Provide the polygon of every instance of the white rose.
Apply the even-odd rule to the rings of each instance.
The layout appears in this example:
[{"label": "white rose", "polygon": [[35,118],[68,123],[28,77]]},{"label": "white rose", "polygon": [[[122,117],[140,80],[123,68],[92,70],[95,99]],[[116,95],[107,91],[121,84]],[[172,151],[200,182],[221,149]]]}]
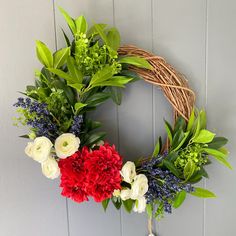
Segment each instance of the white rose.
[{"label": "white rose", "polygon": [[121,190],[120,197],[123,201],[130,199],[131,195],[131,190],[129,189],[123,189],[125,190]]},{"label": "white rose", "polygon": [[43,137],[37,137],[34,141],[33,143],[27,145],[26,150],[25,150],[28,156],[29,155],[36,161],[40,163],[44,162],[48,157],[51,151],[51,149],[53,145],[50,140],[46,137],[42,136]]},{"label": "white rose", "polygon": [[26,145],[25,151],[26,155],[32,158],[32,152],[33,142],[28,142],[27,147]]},{"label": "white rose", "polygon": [[144,196],[142,197],[140,197],[136,200],[135,205],[133,209],[134,213],[135,212],[141,213],[145,211],[146,207],[146,200]]},{"label": "white rose", "polygon": [[121,174],[123,178],[124,181],[128,183],[131,183],[135,177],[136,175],[136,168],[134,163],[130,161],[128,161],[128,163],[127,161],[123,167],[122,166]]},{"label": "white rose", "polygon": [[57,138],[55,142],[55,147],[56,153],[58,157],[63,159],[67,157],[72,155],[73,154],[78,150],[80,143],[80,139],[73,134],[71,133],[64,133]]},{"label": "white rose", "polygon": [[48,157],[48,159],[44,162],[41,164],[42,169],[42,173],[48,178],[53,179],[57,178],[60,174],[60,169],[59,169],[57,161],[53,158],[52,157]]},{"label": "white rose", "polygon": [[131,190],[132,190],[131,199],[138,199],[138,198],[143,196],[148,190],[148,181],[147,177],[143,174],[140,174],[136,176],[132,185]]}]

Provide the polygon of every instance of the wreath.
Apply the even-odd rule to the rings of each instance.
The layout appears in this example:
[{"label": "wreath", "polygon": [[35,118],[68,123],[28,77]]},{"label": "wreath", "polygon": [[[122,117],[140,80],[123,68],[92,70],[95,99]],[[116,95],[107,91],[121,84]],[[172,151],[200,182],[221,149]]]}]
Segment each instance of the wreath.
[{"label": "wreath", "polygon": [[[101,202],[105,210],[111,201],[118,210],[122,206],[129,212],[134,211],[140,213],[146,211],[149,219],[149,235],[153,235],[151,223],[152,218],[159,220],[163,217],[165,212],[171,213],[173,208],[178,208],[189,194],[199,197],[208,198],[215,197],[215,194],[206,189],[199,188],[194,185],[208,176],[205,166],[211,164],[212,158],[227,167],[232,168],[227,159],[228,152],[225,146],[227,139],[223,137],[218,137],[206,128],[206,114],[204,110],[199,110],[194,106],[195,100],[195,95],[182,74],[178,72],[162,58],[139,48],[129,45],[120,47],[120,36],[118,30],[105,24],[94,24],[90,29],[83,15],[73,20],[61,7],[60,9],[74,37],[71,41],[63,30],[65,41],[67,46],[53,53],[42,41],[36,41],[36,54],[43,66],[41,70],[35,72],[35,86],[27,86],[24,97],[20,97],[14,105],[19,115],[15,120],[16,125],[21,124],[29,128],[29,133],[20,137],[31,138],[25,149],[25,153],[34,160],[41,164],[42,172],[47,178],[54,179],[60,176],[61,195],[79,203],[93,198],[97,202]],[[110,98],[117,104],[121,104],[121,90],[126,85],[142,78],[147,82],[160,87],[166,97],[174,109],[174,125],[164,121],[167,137],[165,144],[159,137],[152,154],[135,162],[128,161],[124,163],[122,158],[114,146],[103,140],[106,134],[96,130],[101,127],[101,123],[90,119],[90,112]]]}]

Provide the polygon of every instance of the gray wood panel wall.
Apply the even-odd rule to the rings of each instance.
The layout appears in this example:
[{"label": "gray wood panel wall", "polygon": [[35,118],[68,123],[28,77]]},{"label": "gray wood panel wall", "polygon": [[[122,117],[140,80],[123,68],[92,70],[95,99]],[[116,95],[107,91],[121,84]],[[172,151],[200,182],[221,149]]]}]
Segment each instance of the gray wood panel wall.
[{"label": "gray wood panel wall", "polygon": [[[235,152],[236,84],[235,72],[236,64],[236,1],[232,0],[88,0],[76,0],[34,1],[30,0],[12,1],[0,0],[0,50],[1,54],[0,59],[0,149],[0,236],[47,236],[51,235],[64,236],[109,236],[142,236],[147,235],[145,214],[128,214],[123,211],[116,211],[111,205],[105,215],[101,206],[92,202],[77,204],[60,196],[59,181],[51,181],[42,176],[39,165],[25,157],[24,150],[27,141],[16,138],[26,130],[12,127],[12,117],[14,113],[12,106],[18,95],[15,91],[22,91],[27,84],[33,83],[34,69],[40,66],[35,57],[34,40],[39,39],[47,43],[52,49],[59,48],[64,44],[60,27],[66,27],[62,17],[55,6],[60,5],[74,16],[84,14],[89,21],[104,22],[116,26],[121,31],[122,43],[132,43],[151,51],[165,58],[175,67],[187,77],[198,98],[197,102],[200,107],[206,107],[209,119],[209,128],[230,139],[231,163],[236,167]],[[157,88],[140,81],[129,86],[124,92],[123,104],[117,108],[111,101],[101,107],[92,115],[104,123],[104,130],[109,133],[108,138],[110,142],[115,143],[124,157],[131,160],[151,153],[157,136],[164,135],[163,118],[171,120],[171,107]],[[205,201],[189,196],[182,207],[159,223],[154,225],[160,236],[232,236],[236,235],[235,219],[236,203],[235,171],[230,172],[216,163],[209,167],[210,179],[200,184],[214,191],[219,198]]]}]

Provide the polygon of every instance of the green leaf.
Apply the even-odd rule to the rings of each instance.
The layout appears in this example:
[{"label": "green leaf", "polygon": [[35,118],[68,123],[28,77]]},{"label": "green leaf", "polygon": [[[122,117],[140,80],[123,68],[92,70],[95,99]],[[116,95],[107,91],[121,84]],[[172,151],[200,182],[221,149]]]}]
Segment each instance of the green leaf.
[{"label": "green leaf", "polygon": [[208,145],[209,148],[218,149],[222,147],[227,144],[228,140],[226,138],[222,137],[214,137],[214,138]]},{"label": "green leaf", "polygon": [[73,77],[77,83],[82,84],[83,77],[82,72],[78,70],[76,65],[75,60],[72,56],[69,56],[67,59],[67,65],[69,72],[72,78]]},{"label": "green leaf", "polygon": [[92,145],[97,143],[99,141],[103,139],[106,135],[106,133],[104,132],[99,132],[97,133],[91,134],[86,141],[84,145],[88,146],[92,146]]},{"label": "green leaf", "polygon": [[154,151],[152,155],[152,157],[155,157],[160,153],[162,144],[161,137],[159,137],[154,149]]},{"label": "green leaf", "polygon": [[109,30],[107,34],[107,40],[108,46],[110,46],[113,50],[117,51],[120,45],[120,35],[117,29],[116,28],[113,28],[109,29]]},{"label": "green leaf", "polygon": [[72,84],[77,82],[76,78],[74,78],[67,73],[59,69],[49,68],[48,69],[49,71],[55,74],[61,78],[65,79],[67,82]]},{"label": "green leaf", "polygon": [[102,82],[98,82],[93,84],[92,87],[105,86],[113,86],[120,87],[124,88],[125,87],[124,85],[128,83],[132,80],[132,78],[128,78],[124,76],[115,76],[110,79]]},{"label": "green leaf", "polygon": [[192,142],[197,143],[209,143],[214,139],[215,135],[215,134],[205,129],[201,129],[198,135],[199,136],[194,137],[192,140]]},{"label": "green leaf", "polygon": [[101,84],[101,83],[110,79],[113,75],[113,70],[112,66],[105,66],[105,67],[94,74],[90,82],[90,86],[94,86],[93,87],[97,84]]},{"label": "green leaf", "polygon": [[173,149],[173,151],[176,151],[180,149],[185,142],[189,135],[190,131],[188,131],[184,133],[184,136],[176,148]]},{"label": "green leaf", "polygon": [[71,45],[70,41],[64,30],[61,28],[64,38],[68,47],[72,46]]},{"label": "green leaf", "polygon": [[65,19],[72,33],[75,34],[76,32],[76,27],[74,19],[69,16],[69,15],[63,8],[59,7],[60,12],[61,12]]},{"label": "green leaf", "polygon": [[164,119],[165,124],[165,128],[167,133],[167,135],[171,146],[173,139],[173,135],[172,137],[173,131],[171,125],[165,120]]},{"label": "green leaf", "polygon": [[151,204],[147,204],[146,207],[146,211],[150,219],[151,217],[152,219],[153,211],[153,205]]},{"label": "green leaf", "polygon": [[109,198],[107,199],[106,199],[102,201],[102,205],[104,209],[105,212],[107,208],[110,201],[110,198]]},{"label": "green leaf", "polygon": [[120,105],[122,100],[122,97],[121,88],[115,87],[109,87],[109,92],[110,90],[112,100],[118,105]]},{"label": "green leaf", "polygon": [[174,200],[173,207],[176,208],[180,207],[186,198],[186,192],[185,191],[181,191],[179,192],[178,192]]},{"label": "green leaf", "polygon": [[132,82],[134,82],[140,80],[141,78],[137,73],[133,71],[121,69],[123,70],[119,73],[122,75],[127,77],[132,78]]},{"label": "green leaf", "polygon": [[104,31],[104,29],[103,25],[99,24],[94,24],[94,28],[100,36],[103,41],[106,45],[109,45],[107,37]]},{"label": "green leaf", "polygon": [[193,136],[190,141],[192,142],[193,138],[194,140],[196,136],[197,137],[199,134],[201,126],[200,119],[199,115],[195,121],[193,126],[194,126]]},{"label": "green leaf", "polygon": [[63,91],[66,96],[68,100],[71,105],[74,105],[75,99],[75,95],[70,87],[67,86],[63,81],[59,80],[54,80],[53,82],[53,86],[55,86],[55,88],[63,90]]},{"label": "green leaf", "polygon": [[172,162],[171,162],[166,159],[164,159],[163,162],[164,166],[168,169],[175,175],[178,177],[180,176],[180,173],[178,169],[174,166]]},{"label": "green leaf", "polygon": [[84,89],[84,84],[73,83],[69,83],[68,81],[67,85],[77,90],[78,93],[80,93],[82,89],[83,87]]},{"label": "green leaf", "polygon": [[84,104],[79,102],[77,103],[76,103],[74,107],[77,114],[86,106],[88,105],[86,104]]},{"label": "green leaf", "polygon": [[115,206],[117,210],[119,210],[122,204],[122,200],[121,202],[120,198],[113,197],[112,200],[113,205]]},{"label": "green leaf", "polygon": [[186,123],[185,119],[181,116],[179,116],[176,121],[175,124],[174,131],[173,132],[174,134],[178,132],[180,130],[182,130],[184,132],[186,127]]},{"label": "green leaf", "polygon": [[228,163],[226,159],[227,155],[226,154],[221,152],[221,151],[209,148],[203,148],[204,151],[215,158],[216,160],[230,169],[233,169],[229,162]]},{"label": "green leaf", "polygon": [[127,212],[130,213],[132,211],[134,202],[132,199],[127,199],[129,200],[123,201],[123,203],[124,207]]},{"label": "green leaf", "polygon": [[189,116],[189,120],[187,126],[187,131],[191,131],[192,128],[194,123],[195,117],[195,111],[193,107],[190,117]]},{"label": "green leaf", "polygon": [[202,109],[199,113],[200,118],[200,122],[201,126],[200,124],[200,129],[205,129],[206,127],[207,120],[206,116],[206,112],[203,110]]},{"label": "green leaf", "polygon": [[191,195],[202,198],[215,198],[216,196],[214,193],[206,189],[201,188],[197,187],[195,187],[195,191],[190,193]]},{"label": "green leaf", "polygon": [[[96,28],[94,24],[92,27],[91,26],[87,33],[87,37],[89,38],[93,35],[97,35],[98,34],[98,30],[97,32]],[[99,28],[103,31],[104,31],[107,26],[107,24],[97,24],[95,25],[100,27]]]},{"label": "green leaf", "polygon": [[82,15],[75,20],[76,29],[76,33],[78,34],[83,33],[84,35],[87,31],[88,25],[86,20],[84,16]]},{"label": "green leaf", "polygon": [[37,40],[36,43],[36,53],[38,58],[41,63],[47,67],[53,67],[53,57],[51,52],[49,48],[42,42]]},{"label": "green leaf", "polygon": [[87,102],[88,106],[97,106],[101,104],[107,100],[109,97],[110,99],[110,95],[109,93],[101,92],[100,93],[96,93],[86,99],[86,104]]},{"label": "green leaf", "polygon": [[191,177],[194,173],[196,169],[196,167],[195,163],[191,160],[189,160],[185,166],[184,168],[184,172],[185,182],[191,178]]},{"label": "green leaf", "polygon": [[142,68],[152,70],[153,68],[146,59],[140,57],[130,56],[125,56],[127,57],[123,57],[119,59],[119,62],[123,64],[123,63],[128,64],[139,67],[140,68]]},{"label": "green leaf", "polygon": [[63,48],[54,53],[53,58],[53,67],[55,68],[59,68],[63,66],[65,64],[70,53],[70,47],[66,47],[68,48]]},{"label": "green leaf", "polygon": [[177,147],[181,145],[181,143],[185,136],[187,138],[185,135],[185,134],[182,129],[180,129],[174,134],[172,143],[171,148],[171,150],[177,150]]}]

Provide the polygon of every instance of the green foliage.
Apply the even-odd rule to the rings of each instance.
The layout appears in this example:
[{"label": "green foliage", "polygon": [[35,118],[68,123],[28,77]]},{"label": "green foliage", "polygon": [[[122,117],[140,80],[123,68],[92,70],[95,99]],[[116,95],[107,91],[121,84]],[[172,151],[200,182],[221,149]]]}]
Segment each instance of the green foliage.
[{"label": "green foliage", "polygon": [[186,198],[186,192],[185,191],[182,191],[178,192],[178,193],[175,198],[173,203],[173,207],[175,208],[179,208],[182,204]]},{"label": "green foliage", "polygon": [[206,189],[200,188],[199,187],[195,187],[195,191],[191,193],[191,195],[202,198],[215,198],[216,196],[214,193]]},{"label": "green foliage", "polygon": [[110,201],[109,197],[107,200],[106,198],[103,202],[102,200],[102,205],[105,212],[107,208]]}]

